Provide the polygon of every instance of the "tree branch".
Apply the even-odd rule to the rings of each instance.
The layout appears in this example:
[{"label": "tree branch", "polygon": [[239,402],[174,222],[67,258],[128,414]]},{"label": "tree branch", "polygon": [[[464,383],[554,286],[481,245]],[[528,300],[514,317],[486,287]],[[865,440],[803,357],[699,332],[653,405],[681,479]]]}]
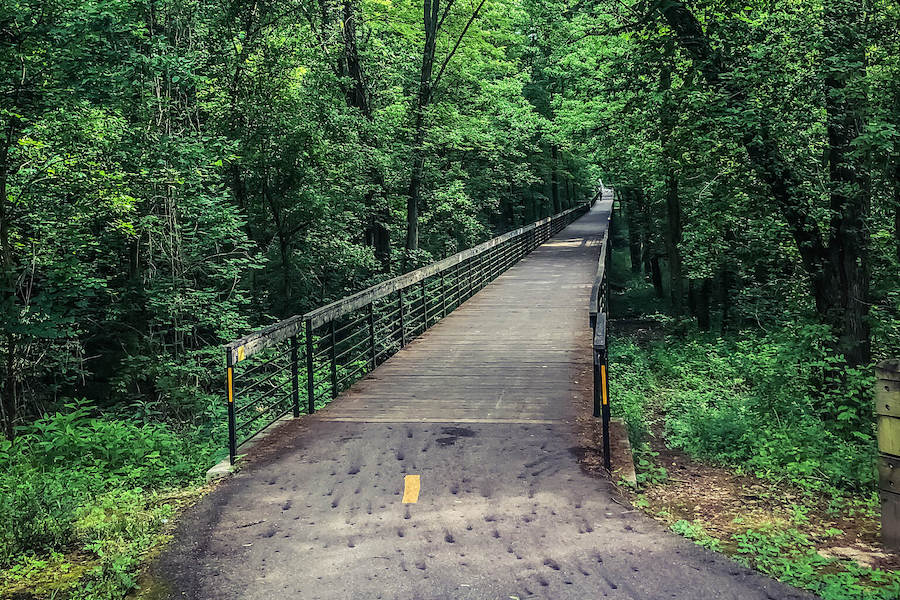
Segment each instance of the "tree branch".
[{"label": "tree branch", "polygon": [[458,49],[463,38],[474,21],[477,17],[486,0],[481,0],[457,39],[452,49],[443,62],[432,84],[429,96],[429,100],[435,88],[439,82],[449,62],[455,54]]}]

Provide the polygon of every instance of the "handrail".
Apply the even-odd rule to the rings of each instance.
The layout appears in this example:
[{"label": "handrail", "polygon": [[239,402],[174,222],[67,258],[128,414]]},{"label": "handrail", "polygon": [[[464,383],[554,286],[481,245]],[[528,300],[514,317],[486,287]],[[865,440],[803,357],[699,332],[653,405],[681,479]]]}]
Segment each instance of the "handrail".
[{"label": "handrail", "polygon": [[610,203],[606,226],[601,238],[601,247],[598,259],[597,270],[591,291],[589,311],[589,324],[593,331],[592,340],[594,396],[593,416],[602,418],[603,449],[604,465],[608,472],[611,467],[609,426],[610,422],[610,411],[608,381],[608,325],[609,293],[608,272],[610,268],[612,234],[611,232],[614,203],[614,190],[604,187],[599,194],[604,202]]},{"label": "handrail", "polygon": [[[238,446],[291,411],[296,418],[301,413],[300,384],[305,379],[305,413],[311,414],[438,321],[526,255],[590,209],[602,193],[602,188],[590,201],[493,238],[481,244],[415,270],[382,282],[302,315],[295,315],[224,345],[226,364],[226,393],[228,404],[229,455],[233,465]],[[290,377],[291,394],[271,404],[261,402],[273,386],[284,386]],[[237,366],[255,356],[269,361],[242,371]],[[287,342],[291,345],[288,364],[277,361],[287,354],[273,348]],[[262,428],[254,432],[247,431],[249,423],[264,423]],[[238,423],[237,416],[249,415],[249,420]]]},{"label": "handrail", "polygon": [[328,320],[337,318],[364,306],[373,300],[386,296],[404,287],[408,287],[428,277],[447,269],[506,241],[550,222],[554,219],[563,217],[578,210],[583,210],[583,204],[493,238],[474,247],[464,250],[421,268],[374,285],[355,294],[336,301],[305,314],[304,318],[310,319],[314,327],[322,324]]}]

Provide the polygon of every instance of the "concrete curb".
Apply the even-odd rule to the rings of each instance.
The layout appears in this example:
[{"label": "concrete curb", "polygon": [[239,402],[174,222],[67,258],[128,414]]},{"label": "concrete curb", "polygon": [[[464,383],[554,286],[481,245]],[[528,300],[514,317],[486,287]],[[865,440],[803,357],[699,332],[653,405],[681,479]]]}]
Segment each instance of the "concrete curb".
[{"label": "concrete curb", "polygon": [[209,482],[219,479],[231,476],[240,466],[241,460],[275,431],[277,427],[285,422],[293,420],[293,416],[285,416],[277,420],[261,431],[254,437],[238,447],[235,466],[230,464],[229,458],[225,458],[207,471],[206,476],[206,481]]},{"label": "concrete curb", "polygon": [[625,458],[623,464],[614,466],[611,474],[613,481],[622,480],[632,485],[636,485],[636,474],[632,452],[626,426],[622,418],[612,418],[610,422],[611,438],[617,441],[618,451],[613,451],[613,456],[620,459]]}]

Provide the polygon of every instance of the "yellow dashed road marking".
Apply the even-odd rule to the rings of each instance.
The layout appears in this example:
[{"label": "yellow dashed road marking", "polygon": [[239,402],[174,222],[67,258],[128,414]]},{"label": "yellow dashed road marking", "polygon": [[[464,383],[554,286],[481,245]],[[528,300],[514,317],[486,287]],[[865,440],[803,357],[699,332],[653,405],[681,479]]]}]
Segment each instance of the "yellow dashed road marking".
[{"label": "yellow dashed road marking", "polygon": [[420,489],[420,475],[406,475],[405,478],[404,492],[402,500],[402,503],[417,503]]}]

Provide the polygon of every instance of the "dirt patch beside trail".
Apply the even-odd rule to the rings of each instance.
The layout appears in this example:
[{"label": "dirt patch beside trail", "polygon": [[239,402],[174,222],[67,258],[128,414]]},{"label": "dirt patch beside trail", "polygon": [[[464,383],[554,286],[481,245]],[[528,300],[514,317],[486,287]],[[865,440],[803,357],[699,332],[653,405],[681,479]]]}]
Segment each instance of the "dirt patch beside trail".
[{"label": "dirt patch beside trail", "polygon": [[881,546],[878,516],[866,507],[831,506],[831,498],[823,495],[817,498],[790,486],[735,472],[727,468],[694,460],[682,452],[665,446],[659,430],[650,441],[651,449],[658,454],[651,459],[656,469],[665,468],[666,476],[663,482],[645,484],[640,490],[623,489],[624,496],[655,519],[669,526],[681,520],[700,525],[705,533],[719,542],[721,549],[730,555],[737,550],[733,535],[767,528],[794,529],[806,536],[814,545],[818,553],[825,557],[851,560],[864,567],[891,571],[900,569],[900,555],[886,552]]}]

